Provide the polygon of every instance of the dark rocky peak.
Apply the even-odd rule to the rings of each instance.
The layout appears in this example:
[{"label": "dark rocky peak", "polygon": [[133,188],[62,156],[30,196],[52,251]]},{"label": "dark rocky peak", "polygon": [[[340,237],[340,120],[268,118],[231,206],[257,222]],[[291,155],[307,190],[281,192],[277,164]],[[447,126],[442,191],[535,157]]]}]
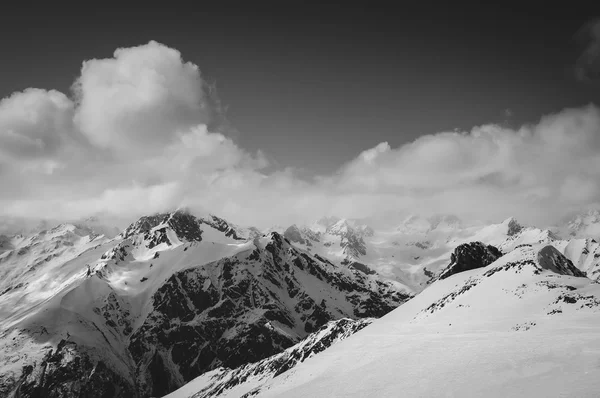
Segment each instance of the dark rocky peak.
[{"label": "dark rocky peak", "polygon": [[311,230],[307,228],[300,229],[294,224],[286,229],[283,235],[291,242],[305,245],[312,246],[312,242],[320,242],[320,233]]},{"label": "dark rocky peak", "polygon": [[245,240],[249,237],[244,237],[240,232],[237,227],[225,220],[214,215],[210,215],[210,216],[201,220],[204,223],[212,227],[225,234],[225,236],[229,237],[236,240]]},{"label": "dark rocky peak", "polygon": [[271,247],[275,247],[279,249],[283,249],[285,244],[289,245],[292,243],[282,235],[280,233],[273,231],[274,232],[270,232],[267,236],[268,240],[268,242],[265,246],[266,249],[269,250],[268,248]]},{"label": "dark rocky peak", "polygon": [[177,235],[180,240],[191,242],[198,242],[202,240],[202,230],[200,227],[200,220],[189,213],[181,211],[178,211],[171,214],[167,221],[167,223]]},{"label": "dark rocky peak", "polygon": [[154,215],[148,216],[144,216],[139,219],[135,222],[126,228],[120,235],[121,238],[126,239],[134,235],[138,234],[142,234],[148,232],[155,227],[161,224],[169,217],[169,213],[160,213]]},{"label": "dark rocky peak", "polygon": [[438,279],[442,280],[458,273],[474,269],[485,267],[492,263],[502,256],[502,251],[491,245],[486,245],[481,242],[471,242],[469,243],[459,245],[454,251],[451,256],[451,263],[439,274]]},{"label": "dark rocky peak", "polygon": [[[149,216],[144,216],[128,227],[119,237],[125,239],[130,238],[136,235],[142,235],[146,239],[156,241],[155,244],[159,244],[163,241],[168,241],[166,234],[166,229],[169,228],[173,230],[180,240],[191,242],[202,240],[202,231],[200,227],[200,220],[186,211],[179,210],[171,213],[161,213]],[[162,228],[156,228],[162,226]]]},{"label": "dark rocky peak", "polygon": [[510,236],[514,236],[521,232],[524,228],[514,217],[510,217],[510,218],[504,221],[504,224],[508,225],[507,226],[507,235]]},{"label": "dark rocky peak", "polygon": [[537,255],[537,262],[541,268],[547,270],[563,275],[567,275],[579,277],[586,277],[586,274],[573,265],[573,263],[555,248],[551,245],[547,245],[540,250]]}]

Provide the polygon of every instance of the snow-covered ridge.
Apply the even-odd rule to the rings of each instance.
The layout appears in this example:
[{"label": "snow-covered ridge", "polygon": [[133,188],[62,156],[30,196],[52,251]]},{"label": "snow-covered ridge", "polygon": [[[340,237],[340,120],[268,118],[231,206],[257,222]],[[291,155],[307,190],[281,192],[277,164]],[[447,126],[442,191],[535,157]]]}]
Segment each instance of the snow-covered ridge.
[{"label": "snow-covered ridge", "polygon": [[245,365],[235,369],[219,368],[206,373],[187,384],[183,387],[167,396],[171,398],[198,398],[221,397],[238,397],[246,394],[251,395],[264,383],[281,374],[288,371],[304,361],[352,335],[372,323],[373,319],[352,320],[347,318],[329,322],[297,344],[280,353],[264,359],[258,362]]},{"label": "snow-covered ridge", "polygon": [[434,396],[504,397],[512,396],[594,396],[600,385],[600,371],[596,365],[600,338],[598,334],[600,307],[600,285],[584,277],[571,275],[579,271],[551,245],[539,249],[523,244],[485,267],[458,273],[433,284],[409,302],[350,337],[295,367],[292,372],[283,374],[261,385],[255,397],[280,397],[333,396],[356,397],[368,396],[395,397],[400,393],[407,397]]}]

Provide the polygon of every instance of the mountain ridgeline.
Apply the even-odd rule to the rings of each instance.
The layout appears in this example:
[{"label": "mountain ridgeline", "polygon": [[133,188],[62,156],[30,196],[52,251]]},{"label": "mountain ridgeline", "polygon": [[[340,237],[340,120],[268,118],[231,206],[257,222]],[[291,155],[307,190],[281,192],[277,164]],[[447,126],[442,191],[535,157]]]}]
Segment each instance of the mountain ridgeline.
[{"label": "mountain ridgeline", "polygon": [[[527,330],[564,312],[575,320],[593,313],[600,305],[593,286],[600,276],[600,245],[593,234],[600,216],[590,212],[552,230],[520,225],[514,218],[492,225],[464,225],[456,216],[409,217],[399,225],[385,230],[374,229],[363,220],[328,217],[309,225],[264,231],[241,227],[214,215],[197,217],[184,210],[142,217],[118,234],[104,235],[100,223],[64,224],[28,235],[0,236],[0,397],[193,397],[287,395],[286,379],[303,386],[298,394],[316,394],[290,371],[312,378],[305,370],[314,361],[327,370],[333,354],[358,362],[387,354],[374,347],[369,355],[356,358],[342,348],[360,341],[365,348],[375,343],[363,339],[373,330],[376,336],[387,336],[382,326],[398,317],[398,331],[407,326],[406,337],[418,347],[421,336],[436,336],[442,324],[452,325],[466,318],[465,328],[490,311],[509,311],[505,318],[491,319],[482,329],[491,330],[515,314],[515,330]],[[512,297],[534,299],[522,317],[511,307]],[[420,332],[413,339],[411,325]]]},{"label": "mountain ridgeline", "polygon": [[[18,358],[0,377],[1,394],[23,397],[95,396],[142,397],[165,395],[205,372],[222,367],[235,368],[279,353],[299,342],[329,322],[337,320],[381,317],[412,297],[412,293],[401,284],[335,264],[317,255],[312,255],[292,245],[288,239],[276,232],[262,235],[255,230],[239,228],[218,217],[197,218],[183,211],[140,218],[113,240],[98,242],[93,253],[84,250],[61,267],[74,270],[48,300],[40,300],[36,308],[8,314],[0,340],[4,352]],[[2,305],[20,298],[18,287],[3,298]],[[48,276],[42,262],[28,280]]]}]

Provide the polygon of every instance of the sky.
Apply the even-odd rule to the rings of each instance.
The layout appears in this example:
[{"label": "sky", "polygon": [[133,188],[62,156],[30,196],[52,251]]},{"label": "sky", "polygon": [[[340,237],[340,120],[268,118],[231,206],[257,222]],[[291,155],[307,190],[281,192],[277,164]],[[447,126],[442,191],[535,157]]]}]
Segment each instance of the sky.
[{"label": "sky", "polygon": [[599,160],[597,138],[599,127],[600,23],[587,9],[556,9],[507,11],[499,8],[396,10],[370,4],[357,6],[297,2],[283,5],[264,2],[243,6],[226,1],[211,6],[152,9],[101,8],[65,12],[56,8],[12,10],[0,15],[0,44],[5,52],[0,69],[0,172],[2,216],[60,218],[104,214],[127,218],[182,205],[201,208],[243,223],[258,225],[295,222],[327,214],[361,217],[416,212],[452,212],[468,218],[495,219],[517,214],[532,222],[546,222],[581,207],[595,206],[600,200],[600,188],[594,166]]}]

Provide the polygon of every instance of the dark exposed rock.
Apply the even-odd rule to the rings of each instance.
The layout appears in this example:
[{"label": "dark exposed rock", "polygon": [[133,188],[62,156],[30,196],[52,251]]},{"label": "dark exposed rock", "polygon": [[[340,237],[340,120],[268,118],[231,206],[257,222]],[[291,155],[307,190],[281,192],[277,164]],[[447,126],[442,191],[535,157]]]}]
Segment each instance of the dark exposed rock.
[{"label": "dark exposed rock", "polygon": [[509,236],[514,236],[518,234],[523,228],[514,218],[511,218],[508,223],[508,227],[507,234]]},{"label": "dark exposed rock", "polygon": [[62,340],[54,352],[48,352],[40,364],[29,365],[24,368],[21,378],[13,392],[15,397],[30,398],[88,397],[93,398],[131,398],[139,397],[133,382],[109,367],[102,361],[98,361],[83,351],[73,342]]},{"label": "dark exposed rock", "polygon": [[451,255],[451,262],[439,275],[438,279],[445,279],[452,275],[469,270],[485,267],[498,259],[502,254],[500,250],[491,245],[486,245],[480,242],[473,242],[464,244],[458,246]]},{"label": "dark exposed rock", "polygon": [[374,274],[377,273],[366,265],[358,262],[351,262],[347,264],[349,265],[348,266],[368,275]]},{"label": "dark exposed rock", "polygon": [[587,275],[572,264],[573,263],[555,248],[551,245],[547,245],[538,252],[537,257],[538,262],[541,268],[560,274],[580,277],[584,277]]},{"label": "dark exposed rock", "polygon": [[209,374],[209,382],[206,383],[206,387],[193,395],[194,398],[209,398],[221,396],[234,388],[238,388],[247,382],[251,381],[254,388],[246,396],[252,396],[260,392],[260,387],[255,387],[257,380],[263,383],[293,368],[313,355],[323,351],[338,342],[352,335],[370,324],[372,319],[353,320],[345,318],[326,324],[300,342],[282,352],[269,357],[255,363],[248,364],[234,369],[220,368]]},{"label": "dark exposed rock", "polygon": [[[329,321],[343,316],[357,318],[382,316],[411,297],[393,288],[390,284],[378,281],[376,289],[368,282],[364,273],[357,270],[350,276],[329,262],[323,262],[296,249],[280,234],[271,232],[269,241],[262,250],[259,246],[246,256],[226,258],[207,265],[184,270],[173,275],[153,295],[154,308],[140,328],[131,335],[129,350],[137,366],[138,384],[142,394],[161,394],[190,380],[207,371],[222,366],[233,368],[271,356],[298,342],[302,338],[318,329]],[[353,306],[352,312],[343,314],[334,305],[334,298],[318,299],[305,291],[306,278],[327,287],[332,295],[336,295]],[[168,384],[154,385],[153,374],[158,367],[163,374],[168,374]],[[303,279],[296,279],[296,273],[304,273]],[[295,304],[290,307],[290,297]]]},{"label": "dark exposed rock", "polygon": [[236,240],[244,240],[245,238],[239,235],[235,228],[226,221],[225,220],[211,214],[210,219],[203,219],[202,222],[206,224],[211,226],[219,231],[224,233],[226,236]]}]

